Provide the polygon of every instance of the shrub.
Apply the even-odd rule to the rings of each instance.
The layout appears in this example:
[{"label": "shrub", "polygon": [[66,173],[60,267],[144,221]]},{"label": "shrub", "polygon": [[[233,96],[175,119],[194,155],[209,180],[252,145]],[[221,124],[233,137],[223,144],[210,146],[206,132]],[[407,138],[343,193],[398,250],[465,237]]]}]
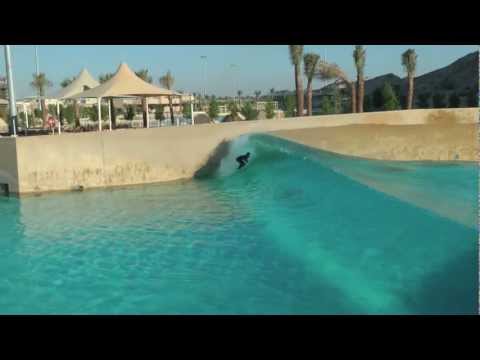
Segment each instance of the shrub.
[{"label": "shrub", "polygon": [[273,102],[269,102],[266,104],[265,111],[266,117],[267,119],[271,119],[274,118],[275,114],[274,106]]},{"label": "shrub", "polygon": [[383,88],[382,91],[383,105],[383,109],[386,111],[390,111],[399,109],[399,103],[397,98],[391,85],[387,82],[388,83],[385,83]]},{"label": "shrub", "polygon": [[246,102],[248,103],[245,103],[241,110],[242,115],[244,115],[247,121],[248,120],[256,120],[259,112],[255,109],[254,108],[251,102]]},{"label": "shrub", "polygon": [[128,120],[133,120],[135,116],[135,110],[133,106],[132,105],[128,105],[126,110],[125,119]]},{"label": "shrub", "polygon": [[208,115],[212,121],[219,116],[219,107],[216,99],[214,98],[212,98],[210,102],[208,111]]}]

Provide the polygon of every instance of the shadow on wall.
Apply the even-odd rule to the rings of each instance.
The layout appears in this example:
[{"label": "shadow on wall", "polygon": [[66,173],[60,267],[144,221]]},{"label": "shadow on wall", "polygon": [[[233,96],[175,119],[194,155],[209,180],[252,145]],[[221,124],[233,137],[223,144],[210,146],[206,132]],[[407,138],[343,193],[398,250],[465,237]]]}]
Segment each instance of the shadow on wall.
[{"label": "shadow on wall", "polygon": [[228,155],[230,148],[230,142],[223,140],[215,149],[210,156],[205,165],[195,172],[194,178],[205,178],[211,176],[217,170],[221,163],[221,160]]}]

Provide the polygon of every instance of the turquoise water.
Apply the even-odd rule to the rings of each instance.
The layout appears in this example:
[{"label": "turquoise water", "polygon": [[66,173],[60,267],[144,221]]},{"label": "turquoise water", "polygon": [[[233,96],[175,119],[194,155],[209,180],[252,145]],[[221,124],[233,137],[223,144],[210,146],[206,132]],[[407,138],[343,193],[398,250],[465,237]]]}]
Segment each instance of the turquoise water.
[{"label": "turquoise water", "polygon": [[[476,164],[394,163],[353,159],[314,150],[275,138],[257,135],[236,140],[229,155],[223,160],[218,170],[203,177],[188,181],[111,190],[101,190],[23,198],[0,198],[0,313],[8,314],[472,314],[478,311],[478,255],[476,222],[478,182]],[[236,172],[234,156],[245,151],[252,152],[252,160],[246,168]]]}]

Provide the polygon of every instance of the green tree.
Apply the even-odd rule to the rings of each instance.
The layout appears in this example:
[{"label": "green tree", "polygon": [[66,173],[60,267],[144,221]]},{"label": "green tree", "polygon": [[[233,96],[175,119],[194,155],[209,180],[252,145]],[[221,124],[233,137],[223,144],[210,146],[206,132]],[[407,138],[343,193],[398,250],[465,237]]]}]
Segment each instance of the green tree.
[{"label": "green tree", "polygon": [[183,118],[190,119],[192,114],[191,113],[191,104],[189,103],[184,103],[182,107]]},{"label": "green tree", "polygon": [[135,74],[144,81],[150,83],[154,82],[152,76],[149,75],[149,73],[148,69],[144,68],[137,71],[135,71]]},{"label": "green tree", "polygon": [[261,91],[259,90],[257,90],[254,92],[255,96],[255,100],[258,101],[260,97],[261,93]]},{"label": "green tree", "polygon": [[164,108],[164,106],[160,104],[161,105],[155,105],[155,120],[163,120]]},{"label": "green tree", "polygon": [[[88,109],[88,117],[93,121],[99,121],[98,112],[98,107],[96,106],[92,106],[94,107],[86,107],[83,109]],[[108,113],[108,106],[104,105],[101,105],[102,122],[103,121],[107,120],[106,119],[105,115]]]},{"label": "green tree", "polygon": [[265,107],[265,111],[266,117],[267,119],[271,119],[274,118],[275,114],[275,111],[273,102],[267,102],[267,103]]},{"label": "green tree", "polygon": [[366,51],[362,45],[356,45],[353,54],[354,62],[357,73],[357,112],[363,112],[364,100],[364,72],[366,57]]},{"label": "green tree", "polygon": [[237,92],[238,98],[238,106],[241,106],[241,99],[243,92],[242,90],[238,90]]},{"label": "green tree", "polygon": [[46,125],[48,115],[47,110],[45,99],[45,93],[47,88],[53,86],[52,82],[48,80],[45,74],[46,73],[40,73],[37,75],[38,74],[33,74],[33,80],[30,85],[36,90],[41,99],[42,115],[43,126],[45,127]]},{"label": "green tree", "polygon": [[48,106],[48,113],[52,115],[56,115],[56,105],[52,104],[51,104],[49,105]]},{"label": "green tree", "polygon": [[371,95],[366,95],[364,98],[364,111],[369,112],[374,111],[373,100]]},{"label": "green tree", "polygon": [[312,117],[312,108],[313,86],[313,79],[316,73],[318,63],[320,59],[320,56],[314,53],[306,53],[303,58],[304,68],[304,74],[307,79],[307,115]]},{"label": "green tree", "polygon": [[242,115],[244,115],[246,120],[256,120],[259,112],[254,108],[251,102],[246,102],[243,106],[241,110]]},{"label": "green tree", "polygon": [[373,107],[375,110],[379,110],[383,109],[384,102],[383,100],[382,87],[379,87],[375,89],[372,95],[372,99]]},{"label": "green tree", "polygon": [[447,106],[446,101],[446,97],[444,93],[435,93],[433,96],[432,100],[433,102],[433,107],[436,108],[446,108]]},{"label": "green tree", "polygon": [[75,77],[71,77],[73,78],[65,78],[60,84],[62,88],[64,88],[71,84],[75,79]]},{"label": "green tree", "polygon": [[387,111],[398,110],[399,108],[399,103],[394,91],[389,82],[385,83],[382,91],[383,103],[383,110]]},{"label": "green tree", "polygon": [[301,64],[302,62],[304,45],[289,45],[289,49],[290,57],[291,62],[294,67],[295,81],[296,94],[297,104],[297,116],[304,116],[304,98],[303,81],[301,69]]},{"label": "green tree", "polygon": [[275,88],[271,88],[270,91],[270,96],[272,101],[274,100],[275,92]]},{"label": "green tree", "polygon": [[460,97],[454,92],[455,93],[451,93],[448,99],[450,109],[451,108],[459,108],[460,106]]},{"label": "green tree", "polygon": [[290,95],[288,95],[285,100],[285,116],[288,117],[294,117],[296,114],[295,107],[296,101],[294,96]]},{"label": "green tree", "polygon": [[133,120],[135,116],[135,110],[133,106],[132,105],[128,105],[126,109],[126,113],[125,118],[128,120]]},{"label": "green tree", "polygon": [[18,115],[19,121],[22,125],[22,126],[26,127],[26,119],[25,112],[21,111],[23,112],[19,112]]},{"label": "green tree", "polygon": [[333,114],[335,111],[335,105],[333,97],[329,96],[330,95],[326,95],[321,97],[320,104],[320,114],[324,115]]},{"label": "green tree", "polygon": [[341,94],[339,90],[338,86],[335,86],[333,90],[333,99],[334,109],[334,113],[337,114],[342,112],[342,107]]},{"label": "green tree", "polygon": [[75,119],[74,106],[70,105],[64,107],[62,106],[60,112],[61,110],[61,118],[69,124],[73,124],[75,121]]},{"label": "green tree", "polygon": [[[173,76],[170,71],[169,69],[166,74],[159,79],[160,84],[165,88],[169,90],[172,90],[174,85],[175,80]],[[174,125],[174,116],[172,98],[171,96],[168,97],[169,103],[170,114],[171,120],[171,124]]]},{"label": "green tree", "polygon": [[233,120],[235,120],[238,116],[239,111],[238,106],[234,101],[231,101],[228,105],[228,109]]},{"label": "green tree", "polygon": [[209,117],[212,122],[218,117],[219,113],[219,106],[217,101],[216,98],[212,98],[209,104],[208,115]]},{"label": "green tree", "polygon": [[417,62],[417,55],[414,49],[409,49],[402,54],[402,65],[404,70],[407,74],[408,82],[408,92],[407,109],[413,109],[414,85],[414,79],[416,70]]},{"label": "green tree", "polygon": [[418,95],[417,100],[417,106],[422,109],[425,109],[430,108],[430,102],[431,94],[429,93],[422,93]]},{"label": "green tree", "polygon": [[35,108],[33,112],[34,113],[34,117],[37,118],[42,118],[42,112],[39,110],[41,109]]}]

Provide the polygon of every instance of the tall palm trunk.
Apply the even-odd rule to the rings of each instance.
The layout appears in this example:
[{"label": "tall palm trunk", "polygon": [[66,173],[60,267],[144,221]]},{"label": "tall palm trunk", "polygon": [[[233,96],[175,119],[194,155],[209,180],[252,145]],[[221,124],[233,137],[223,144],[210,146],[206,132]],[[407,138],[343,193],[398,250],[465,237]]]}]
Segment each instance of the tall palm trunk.
[{"label": "tall palm trunk", "polygon": [[352,107],[352,113],[356,113],[357,106],[356,103],[356,98],[357,100],[356,93],[356,86],[355,82],[351,82],[350,85],[351,89]]},{"label": "tall palm trunk", "polygon": [[357,82],[358,90],[357,94],[358,98],[357,103],[357,107],[358,111],[357,112],[361,113],[363,112],[364,98],[364,77],[362,72],[358,72],[357,77]]},{"label": "tall palm trunk", "polygon": [[112,129],[116,129],[116,114],[114,104],[113,98],[110,98],[109,101],[111,114],[112,122]]},{"label": "tall palm trunk", "polygon": [[142,97],[141,101],[143,112],[143,128],[147,128],[148,124],[147,123],[147,114],[148,108],[147,104],[146,99],[145,97]]},{"label": "tall palm trunk", "polygon": [[307,84],[307,110],[308,116],[312,116],[313,113],[312,108],[313,85],[313,79],[309,78]]},{"label": "tall palm trunk", "polygon": [[46,106],[46,102],[44,98],[42,98],[41,101],[42,111],[42,115],[43,127],[45,127],[47,123],[48,117],[48,111]]},{"label": "tall palm trunk", "polygon": [[408,78],[408,109],[412,109],[413,107],[413,103],[414,85],[414,77],[411,75],[409,75]]},{"label": "tall palm trunk", "polygon": [[169,105],[171,121],[171,125],[173,126],[175,125],[174,122],[175,122],[174,119],[173,107],[172,96],[170,96],[168,97],[169,101]]},{"label": "tall palm trunk", "polygon": [[78,102],[78,100],[74,100],[74,105],[73,103],[74,109],[74,114],[75,124],[75,128],[79,128],[80,126],[80,110]]},{"label": "tall palm trunk", "polygon": [[303,87],[302,74],[300,64],[296,64],[294,68],[295,68],[295,84],[296,88],[297,104],[297,116],[303,116],[304,104],[304,98]]}]

